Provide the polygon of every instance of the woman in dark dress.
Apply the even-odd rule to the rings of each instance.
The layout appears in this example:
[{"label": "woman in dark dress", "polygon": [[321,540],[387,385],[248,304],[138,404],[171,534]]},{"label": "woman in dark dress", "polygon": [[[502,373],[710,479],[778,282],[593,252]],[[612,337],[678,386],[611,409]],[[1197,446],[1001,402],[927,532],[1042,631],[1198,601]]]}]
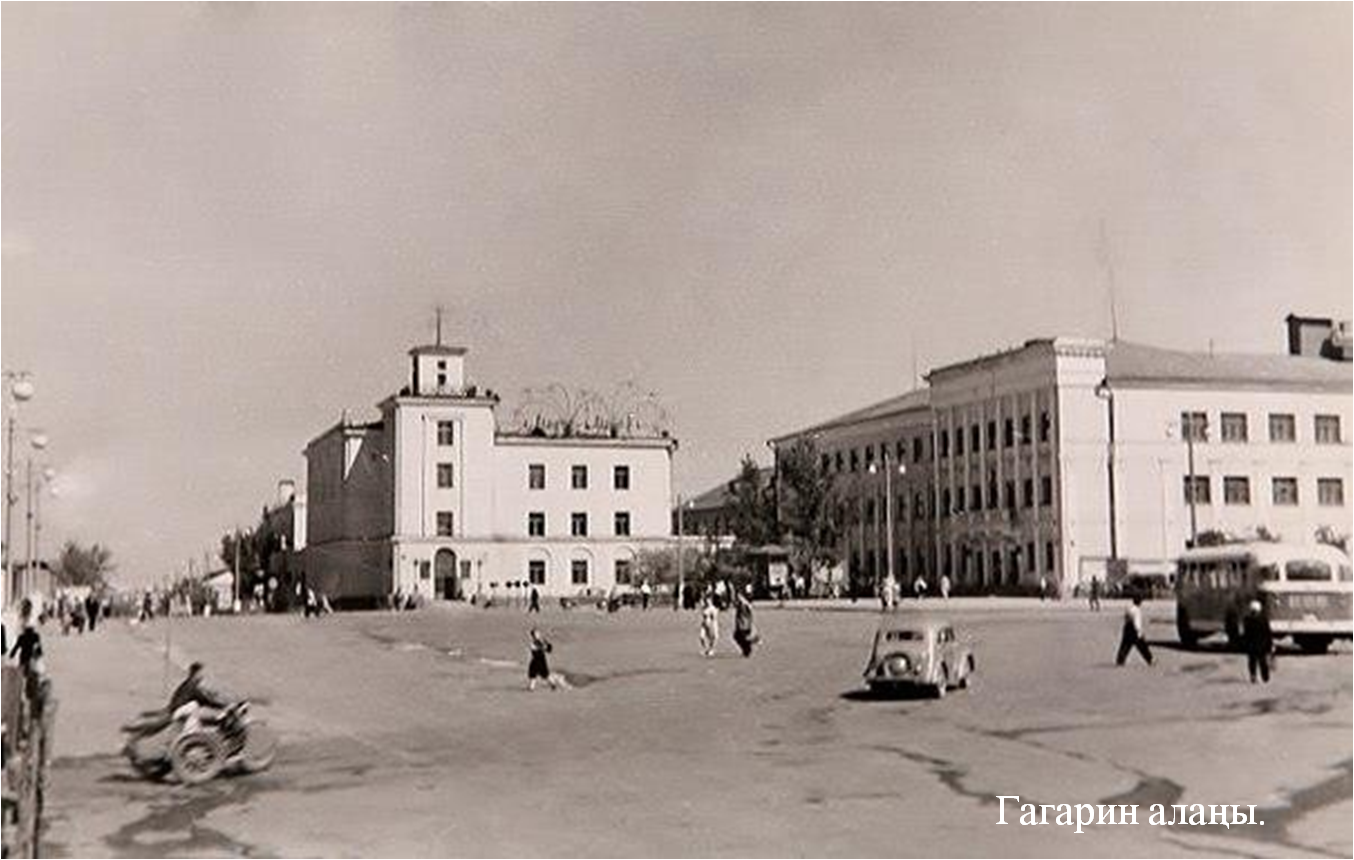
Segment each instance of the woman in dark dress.
[{"label": "woman in dark dress", "polygon": [[530,632],[530,656],[528,668],[528,689],[534,691],[538,679],[546,681],[553,689],[558,689],[558,679],[550,672],[547,655],[552,649],[551,643],[542,636],[537,629],[533,628]]}]

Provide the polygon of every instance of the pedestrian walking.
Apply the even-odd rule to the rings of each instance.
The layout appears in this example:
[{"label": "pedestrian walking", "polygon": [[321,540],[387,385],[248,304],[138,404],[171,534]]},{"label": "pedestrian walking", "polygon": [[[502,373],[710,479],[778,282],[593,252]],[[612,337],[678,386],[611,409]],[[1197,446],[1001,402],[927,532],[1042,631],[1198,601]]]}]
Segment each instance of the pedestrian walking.
[{"label": "pedestrian walking", "polygon": [[1099,577],[1093,577],[1090,584],[1089,603],[1089,607],[1091,611],[1101,611],[1101,586]]},{"label": "pedestrian walking", "polygon": [[924,598],[927,588],[927,584],[925,578],[919,575],[914,581],[914,592],[916,599],[920,600]]},{"label": "pedestrian walking", "polygon": [[713,657],[718,639],[718,614],[713,597],[707,594],[702,603],[700,630],[699,636],[703,655],[707,657]]},{"label": "pedestrian walking", "polygon": [[553,691],[569,685],[562,677],[551,672],[548,661],[548,655],[553,649],[552,644],[542,636],[536,628],[531,628],[529,636],[528,691],[534,691],[538,680],[542,680],[549,684]]},{"label": "pedestrian walking", "polygon": [[750,598],[751,589],[749,585],[744,592],[736,592],[734,598],[734,609],[735,617],[733,638],[745,658],[750,657],[754,646],[759,639],[754,626],[753,617],[753,609]]},{"label": "pedestrian walking", "polygon": [[1275,650],[1272,628],[1263,604],[1258,600],[1252,600],[1243,621],[1243,641],[1246,650],[1249,677],[1251,683],[1256,683],[1257,671],[1264,684],[1269,682]]},{"label": "pedestrian walking", "polygon": [[91,633],[95,631],[99,617],[99,606],[97,600],[92,593],[85,599],[85,609],[87,618],[88,628]]},{"label": "pedestrian walking", "polygon": [[1116,665],[1120,666],[1124,665],[1130,650],[1135,647],[1149,666],[1153,664],[1153,658],[1149,647],[1143,635],[1144,630],[1141,607],[1142,597],[1136,594],[1132,599],[1130,606],[1126,609],[1123,621],[1121,640],[1116,659]]},{"label": "pedestrian walking", "polygon": [[533,586],[529,593],[528,613],[535,613],[539,614],[541,610],[540,603],[540,596],[537,588]]},{"label": "pedestrian walking", "polygon": [[32,604],[26,598],[21,609],[22,630],[8,653],[9,660],[17,658],[20,667],[26,677],[31,674],[41,673],[43,665],[43,649],[41,637],[35,622]]},{"label": "pedestrian walking", "polygon": [[1046,576],[1041,575],[1039,583],[1039,594],[1041,602],[1046,601],[1048,592],[1048,585]]},{"label": "pedestrian walking", "polygon": [[949,600],[952,584],[948,574],[943,574],[939,582],[942,599]]},{"label": "pedestrian walking", "polygon": [[643,612],[648,610],[652,593],[652,589],[647,579],[641,583],[640,589],[641,605]]}]

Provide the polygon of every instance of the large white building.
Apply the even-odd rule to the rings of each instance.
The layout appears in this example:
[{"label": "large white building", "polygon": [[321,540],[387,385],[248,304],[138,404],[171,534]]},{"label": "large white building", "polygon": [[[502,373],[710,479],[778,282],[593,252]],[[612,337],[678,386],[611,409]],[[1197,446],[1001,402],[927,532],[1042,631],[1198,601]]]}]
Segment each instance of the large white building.
[{"label": "large white building", "polygon": [[[1172,351],[1119,341],[1056,338],[1030,341],[1018,348],[935,369],[926,377],[930,387],[773,440],[777,449],[800,438],[812,438],[848,503],[843,553],[853,583],[872,584],[888,572],[886,522],[894,521],[893,573],[900,579],[948,574],[961,589],[976,592],[1031,589],[1043,578],[1065,590],[1112,567],[1162,568],[1199,533],[1215,531],[1238,537],[1263,533],[1309,542],[1319,529],[1349,535],[1351,364],[1299,355],[1216,355]],[[880,476],[887,471],[894,493],[887,499]]]},{"label": "large white building", "polygon": [[631,582],[639,551],[669,545],[670,459],[676,444],[669,436],[553,435],[501,431],[495,419],[496,396],[464,382],[465,349],[437,344],[411,349],[411,383],[379,404],[381,419],[367,423],[339,422],[306,446],[308,489],[306,570],[309,582],[336,599],[351,602],[379,599],[393,592],[453,600],[521,593],[533,585],[544,595],[594,594]]}]

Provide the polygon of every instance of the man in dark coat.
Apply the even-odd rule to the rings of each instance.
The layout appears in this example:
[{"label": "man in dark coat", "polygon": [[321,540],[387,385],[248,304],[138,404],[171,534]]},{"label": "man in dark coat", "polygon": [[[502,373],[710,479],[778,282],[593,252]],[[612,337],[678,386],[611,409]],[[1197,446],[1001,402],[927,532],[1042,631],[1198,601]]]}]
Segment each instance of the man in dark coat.
[{"label": "man in dark coat", "polygon": [[1265,684],[1270,681],[1271,661],[1274,651],[1273,635],[1271,626],[1263,605],[1259,600],[1252,600],[1243,621],[1243,640],[1247,655],[1248,671],[1251,683],[1256,683],[1257,671]]}]

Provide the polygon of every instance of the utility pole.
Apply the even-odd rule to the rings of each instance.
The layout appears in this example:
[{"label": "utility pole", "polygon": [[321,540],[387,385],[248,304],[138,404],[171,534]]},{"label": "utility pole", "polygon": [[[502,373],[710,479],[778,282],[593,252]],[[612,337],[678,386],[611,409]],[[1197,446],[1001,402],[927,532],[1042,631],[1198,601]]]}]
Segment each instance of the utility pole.
[{"label": "utility pole", "polygon": [[1190,518],[1191,548],[1196,547],[1198,534],[1197,527],[1197,502],[1196,498],[1197,492],[1195,466],[1194,446],[1196,427],[1195,422],[1191,419],[1188,423],[1185,434],[1187,443],[1189,482],[1189,493],[1188,497]]},{"label": "utility pole", "polygon": [[683,525],[683,509],[684,505],[681,494],[679,492],[676,497],[677,505],[676,523],[677,533],[677,591],[674,601],[674,611],[680,610],[684,591]]},{"label": "utility pole", "polygon": [[240,529],[237,527],[235,531],[235,538],[233,544],[233,570],[232,593],[232,612],[238,611],[240,604],[240,542],[241,538]]}]

